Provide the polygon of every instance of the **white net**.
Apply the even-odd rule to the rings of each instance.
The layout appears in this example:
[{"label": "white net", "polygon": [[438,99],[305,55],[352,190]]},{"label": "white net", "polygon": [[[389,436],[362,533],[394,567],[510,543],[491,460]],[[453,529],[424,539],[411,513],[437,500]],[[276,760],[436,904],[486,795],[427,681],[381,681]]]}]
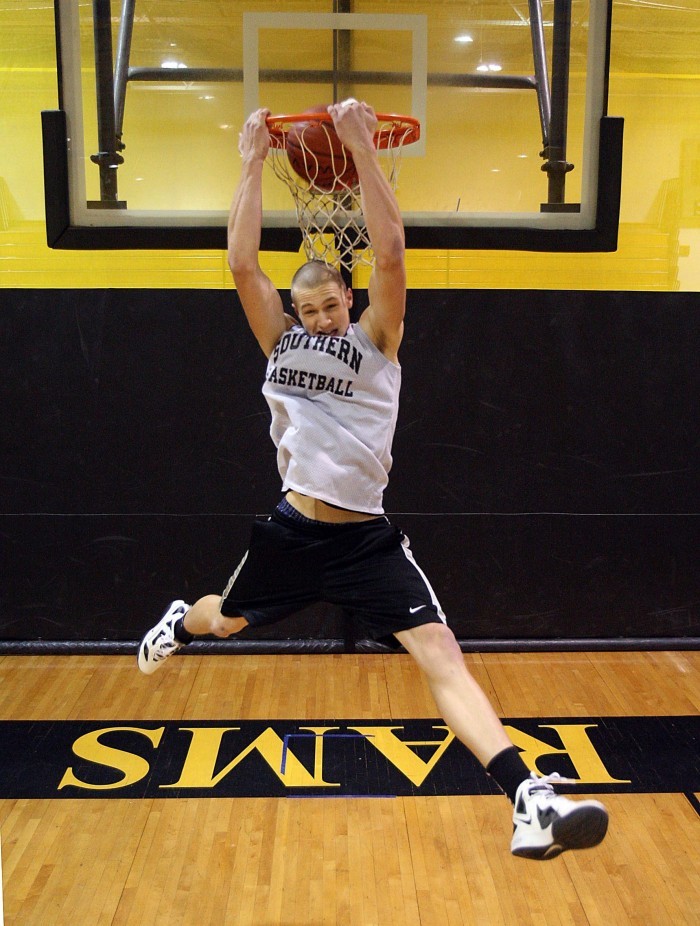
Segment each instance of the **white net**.
[{"label": "white net", "polygon": [[[342,267],[351,272],[357,265],[373,266],[374,257],[366,230],[359,187],[350,155],[336,139],[330,140],[333,129],[321,117],[306,115],[268,118],[272,141],[268,161],[277,177],[286,183],[293,197],[307,260],[319,259],[335,267]],[[392,189],[396,189],[403,145],[416,141],[420,131],[418,121],[406,117],[379,115],[374,147],[387,152],[380,159]],[[318,130],[323,131],[329,140],[328,148],[335,155],[320,160],[309,145],[318,142]],[[290,160],[293,146],[296,163],[305,176],[295,170]],[[307,126],[314,126],[313,141]]]}]

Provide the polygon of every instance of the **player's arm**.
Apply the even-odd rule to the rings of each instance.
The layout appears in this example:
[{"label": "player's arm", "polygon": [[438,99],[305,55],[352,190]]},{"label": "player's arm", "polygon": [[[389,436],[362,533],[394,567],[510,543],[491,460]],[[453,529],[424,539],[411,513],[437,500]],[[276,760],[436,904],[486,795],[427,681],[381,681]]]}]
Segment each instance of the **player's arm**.
[{"label": "player's arm", "polygon": [[246,122],[240,137],[239,147],[242,157],[241,175],[230,210],[228,225],[228,261],[240,299],[250,327],[265,354],[269,356],[280,337],[293,321],[285,314],[280,296],[272,282],[260,268],[259,257],[262,223],[262,172],[269,145],[269,134],[265,120],[270,111],[262,109],[252,114]]},{"label": "player's arm", "polygon": [[373,141],[376,118],[373,109],[366,104],[353,101],[330,106],[329,110],[341,140],[351,152],[357,171],[360,186],[362,205],[367,231],[375,256],[375,264],[368,286],[369,306],[361,317],[360,324],[386,356],[395,361],[402,337],[406,298],[405,241],[403,222],[394,193],[381,167]]}]

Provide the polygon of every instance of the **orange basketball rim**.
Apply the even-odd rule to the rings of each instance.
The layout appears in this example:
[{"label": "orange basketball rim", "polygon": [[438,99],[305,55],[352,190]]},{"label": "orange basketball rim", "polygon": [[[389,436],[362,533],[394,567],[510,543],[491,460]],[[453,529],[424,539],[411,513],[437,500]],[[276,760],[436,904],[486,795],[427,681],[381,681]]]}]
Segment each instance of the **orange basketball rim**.
[{"label": "orange basketball rim", "polygon": [[[374,134],[375,147],[379,150],[383,150],[400,147],[418,141],[420,137],[420,121],[412,116],[379,113],[375,115],[379,123]],[[306,112],[286,115],[270,115],[266,120],[271,139],[271,143],[274,148],[285,149],[289,128],[298,123],[332,123],[332,117],[327,112],[315,113]]]}]

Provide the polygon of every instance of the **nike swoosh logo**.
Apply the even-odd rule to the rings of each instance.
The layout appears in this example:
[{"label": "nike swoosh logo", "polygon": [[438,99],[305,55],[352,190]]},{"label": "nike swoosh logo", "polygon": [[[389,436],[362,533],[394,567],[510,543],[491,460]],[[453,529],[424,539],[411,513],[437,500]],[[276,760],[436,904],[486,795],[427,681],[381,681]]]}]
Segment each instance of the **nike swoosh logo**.
[{"label": "nike swoosh logo", "polygon": [[427,606],[425,605],[419,605],[421,606],[413,607],[409,608],[409,613],[413,614],[420,610],[425,608]]}]

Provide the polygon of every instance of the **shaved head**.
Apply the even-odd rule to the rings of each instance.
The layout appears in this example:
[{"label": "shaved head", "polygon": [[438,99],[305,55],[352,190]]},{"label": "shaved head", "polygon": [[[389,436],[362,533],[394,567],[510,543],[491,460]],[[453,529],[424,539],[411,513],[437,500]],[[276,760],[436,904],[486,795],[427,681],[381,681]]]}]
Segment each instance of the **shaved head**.
[{"label": "shaved head", "polygon": [[293,276],[291,283],[292,298],[294,298],[294,290],[297,288],[312,289],[329,282],[337,283],[343,291],[347,289],[346,285],[339,271],[320,260],[312,260],[301,266]]}]

